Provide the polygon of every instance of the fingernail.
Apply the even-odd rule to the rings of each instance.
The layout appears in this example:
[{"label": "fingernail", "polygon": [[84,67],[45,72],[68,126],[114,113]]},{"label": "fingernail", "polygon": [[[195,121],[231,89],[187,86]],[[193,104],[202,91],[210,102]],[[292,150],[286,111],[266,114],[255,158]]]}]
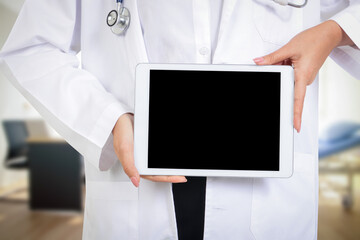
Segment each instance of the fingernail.
[{"label": "fingernail", "polygon": [[175,182],[180,183],[186,183],[188,181],[187,178],[183,177],[185,178],[183,178],[180,180],[181,179],[175,180]]},{"label": "fingernail", "polygon": [[139,182],[136,177],[131,177],[130,179],[133,184],[135,187],[139,187]]},{"label": "fingernail", "polygon": [[262,57],[257,57],[259,58],[255,58],[252,60],[256,63],[260,63],[264,61],[264,58]]}]

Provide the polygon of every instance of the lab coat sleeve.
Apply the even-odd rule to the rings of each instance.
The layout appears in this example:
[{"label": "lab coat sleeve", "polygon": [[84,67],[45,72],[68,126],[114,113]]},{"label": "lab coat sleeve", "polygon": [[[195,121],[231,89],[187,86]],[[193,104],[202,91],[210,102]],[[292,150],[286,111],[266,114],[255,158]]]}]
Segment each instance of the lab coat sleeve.
[{"label": "lab coat sleeve", "polygon": [[[358,79],[360,79],[360,19],[360,0],[352,0],[348,1],[329,1],[334,3],[333,7],[338,8],[344,8],[340,11],[335,13],[330,19],[338,23],[344,31],[351,39],[354,42],[355,46],[343,46],[335,48],[330,55],[333,60],[342,67],[353,76]],[[323,12],[327,10],[331,11],[331,4],[323,8]]]},{"label": "lab coat sleeve", "polygon": [[112,148],[112,129],[119,117],[130,110],[125,108],[114,96],[107,91],[94,75],[79,68],[79,61],[76,55],[81,49],[80,42],[80,0],[46,0],[26,0],[11,33],[0,54],[0,66],[3,73],[45,119],[60,135],[89,161],[100,170],[108,170],[112,165],[117,157],[104,156],[110,154],[114,155],[113,151],[106,151],[106,148]]}]

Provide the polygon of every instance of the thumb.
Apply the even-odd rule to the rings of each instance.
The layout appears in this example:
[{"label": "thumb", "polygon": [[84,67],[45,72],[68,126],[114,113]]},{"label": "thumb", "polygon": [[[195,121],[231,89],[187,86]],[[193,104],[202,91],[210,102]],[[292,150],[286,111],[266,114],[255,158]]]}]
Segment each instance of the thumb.
[{"label": "thumb", "polygon": [[287,45],[286,45],[281,48],[269,54],[262,57],[258,57],[252,60],[258,65],[276,65],[283,62],[291,57],[290,51],[288,51]]}]

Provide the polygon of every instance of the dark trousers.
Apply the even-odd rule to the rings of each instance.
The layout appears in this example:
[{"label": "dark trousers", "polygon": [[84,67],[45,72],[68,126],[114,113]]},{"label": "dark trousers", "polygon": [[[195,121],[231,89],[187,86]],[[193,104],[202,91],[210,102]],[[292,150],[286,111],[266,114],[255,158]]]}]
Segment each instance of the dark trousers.
[{"label": "dark trousers", "polygon": [[187,177],[187,183],[183,183],[173,184],[172,188],[174,200],[175,210],[176,219],[178,235],[179,240],[203,240],[205,209],[206,177]]}]

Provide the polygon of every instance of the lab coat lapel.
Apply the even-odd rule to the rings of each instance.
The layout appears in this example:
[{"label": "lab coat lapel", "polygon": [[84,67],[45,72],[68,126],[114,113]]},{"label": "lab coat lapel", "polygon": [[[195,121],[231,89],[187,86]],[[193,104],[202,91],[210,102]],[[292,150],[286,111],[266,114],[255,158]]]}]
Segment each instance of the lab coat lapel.
[{"label": "lab coat lapel", "polygon": [[[237,0],[224,0],[222,11],[221,20],[219,29],[217,46],[214,53],[214,59],[216,62],[216,57],[219,53],[218,46],[220,46],[222,45],[224,40],[223,36],[225,35],[226,31],[230,24],[229,25],[231,17],[235,9],[235,7]],[[213,61],[213,63],[217,63],[215,62]]]},{"label": "lab coat lapel", "polygon": [[[177,233],[175,219],[175,215],[172,192],[170,183],[160,183],[150,182],[142,179],[139,188],[138,203],[139,221],[138,219],[139,231],[139,239],[177,239]],[[131,11],[131,21],[130,26],[124,37],[125,49],[132,78],[135,79],[135,74],[136,66],[140,63],[148,63],[148,57],[142,32],[140,20],[138,12],[137,1],[126,1],[125,6]],[[160,234],[160,236],[156,236],[156,234]],[[155,219],[154,216],[158,216]]]},{"label": "lab coat lapel", "polygon": [[229,22],[233,13],[235,9],[235,5],[237,1],[238,0],[224,0],[222,12],[221,19],[220,27],[219,32],[218,40],[220,41],[222,37],[224,32],[229,25]]},{"label": "lab coat lapel", "polygon": [[135,79],[135,71],[137,64],[142,63],[147,63],[148,59],[141,27],[140,19],[139,17],[137,5],[137,1],[124,1],[125,5],[129,10],[131,14],[131,20],[130,25],[127,31],[124,39],[125,43],[125,49],[127,53],[129,67],[132,75],[133,79]]}]

